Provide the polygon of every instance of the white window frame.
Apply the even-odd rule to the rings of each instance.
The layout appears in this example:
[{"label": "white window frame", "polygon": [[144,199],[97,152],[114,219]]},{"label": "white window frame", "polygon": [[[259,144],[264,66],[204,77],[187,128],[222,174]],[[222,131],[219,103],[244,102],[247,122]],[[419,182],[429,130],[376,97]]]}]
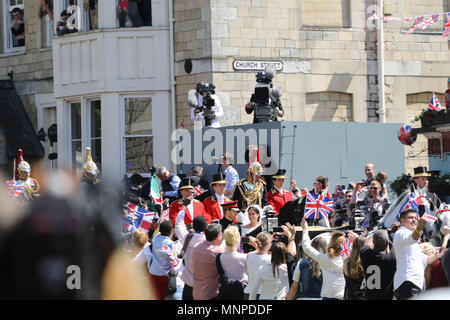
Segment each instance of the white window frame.
[{"label": "white window frame", "polygon": [[3,0],[2,8],[3,8],[3,27],[4,53],[24,53],[26,50],[26,45],[19,47],[13,47],[14,37],[10,29],[11,25],[11,11],[15,8],[19,8],[23,10],[24,14],[24,20],[26,24],[24,4],[15,5],[10,7],[10,0]]},{"label": "white window frame", "polygon": [[46,32],[46,36],[45,47],[51,47],[52,45],[52,39],[54,32],[55,27],[54,29],[55,22],[51,20],[48,14],[47,14],[45,18],[46,18],[46,29],[45,27]]},{"label": "white window frame", "polygon": [[[89,31],[89,13],[85,10],[84,9],[84,1],[82,0],[75,0],[75,5],[79,7],[80,11],[79,10],[81,19],[80,28],[78,28],[78,32],[84,32]],[[62,11],[67,9],[70,4],[69,5],[69,0],[54,0],[54,21],[53,30],[55,35],[57,31],[56,28],[57,22],[61,19],[60,15]]]},{"label": "white window frame", "polygon": [[[120,128],[121,132],[120,136],[121,150],[121,176],[127,175],[130,176],[127,172],[126,153],[126,138],[149,138],[151,137],[154,142],[155,136],[153,130],[154,124],[153,126],[154,116],[153,102],[155,101],[153,94],[135,94],[133,95],[124,95],[120,96]],[[152,103],[152,134],[127,135],[125,133],[125,99],[151,99]],[[138,173],[144,177],[151,177],[149,173],[143,172]],[[153,148],[152,153],[154,158],[155,151],[153,142]]]},{"label": "white window frame", "polygon": [[[101,101],[101,96],[89,96],[65,101],[66,108],[67,112],[66,113],[68,126],[67,131],[68,135],[67,144],[67,150],[69,155],[70,155],[69,159],[71,163],[70,167],[73,170],[77,170],[76,165],[72,161],[73,157],[72,150],[72,143],[74,139],[72,139],[72,132],[71,105],[74,103],[81,103],[81,148],[84,160],[84,158],[86,147],[91,148],[91,116],[90,109],[92,101]],[[101,137],[98,137],[94,139],[102,139],[103,133],[103,128]],[[99,170],[103,167],[103,163],[100,164]],[[103,150],[103,141],[101,147]]]}]

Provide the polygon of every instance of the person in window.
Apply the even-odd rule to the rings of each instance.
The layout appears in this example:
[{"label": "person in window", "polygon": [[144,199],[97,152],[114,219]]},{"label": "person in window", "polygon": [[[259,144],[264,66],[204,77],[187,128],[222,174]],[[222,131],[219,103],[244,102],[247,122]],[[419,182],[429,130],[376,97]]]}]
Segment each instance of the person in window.
[{"label": "person in window", "polygon": [[41,18],[45,17],[48,13],[49,18],[53,21],[54,20],[53,9],[53,0],[40,0],[40,5],[38,8],[38,17]]},{"label": "person in window", "polygon": [[67,10],[63,10],[60,15],[61,18],[62,19],[57,22],[57,35],[60,36],[71,33],[74,33],[78,31],[76,28],[71,29],[67,24],[67,21],[68,19],[71,15]]},{"label": "person in window", "polygon": [[90,24],[90,30],[93,30],[98,29],[98,0],[84,0],[83,5],[85,10],[89,12],[91,26]]},{"label": "person in window", "polygon": [[11,31],[15,37],[16,42],[13,47],[18,47],[25,46],[25,34],[24,15],[23,11],[19,8],[14,8],[11,13],[12,15]]},{"label": "person in window", "polygon": [[143,22],[138,9],[136,2],[125,0],[121,0],[117,8],[117,17],[119,20],[120,26],[121,28],[126,27],[126,28],[135,27],[139,27],[143,26]]}]

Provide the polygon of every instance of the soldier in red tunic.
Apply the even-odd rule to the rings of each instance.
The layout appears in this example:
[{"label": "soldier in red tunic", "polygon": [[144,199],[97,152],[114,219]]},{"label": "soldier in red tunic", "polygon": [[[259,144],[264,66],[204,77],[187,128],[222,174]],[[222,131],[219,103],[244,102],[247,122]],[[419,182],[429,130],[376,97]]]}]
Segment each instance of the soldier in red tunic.
[{"label": "soldier in red tunic", "polygon": [[216,219],[220,220],[224,217],[223,213],[223,209],[221,205],[225,202],[232,201],[227,198],[224,194],[226,186],[228,182],[225,177],[224,173],[219,173],[214,175],[213,176],[213,181],[210,186],[214,189],[214,194],[204,200],[203,204],[205,208],[206,213],[210,216],[211,221],[216,220]]},{"label": "soldier in red tunic", "polygon": [[287,179],[285,175],[286,171],[285,169],[279,169],[277,173],[272,177],[273,183],[272,189],[268,192],[267,196],[267,200],[274,209],[278,215],[283,206],[288,202],[294,200],[291,192],[287,190],[283,189],[284,180]]},{"label": "soldier in red tunic", "polygon": [[203,205],[200,201],[193,199],[194,187],[194,183],[193,179],[189,178],[184,178],[181,182],[179,188],[182,198],[175,201],[171,203],[169,213],[169,217],[174,226],[179,214],[182,214],[186,225],[191,224],[196,216],[205,216],[208,224],[211,222],[210,216],[206,212]]}]

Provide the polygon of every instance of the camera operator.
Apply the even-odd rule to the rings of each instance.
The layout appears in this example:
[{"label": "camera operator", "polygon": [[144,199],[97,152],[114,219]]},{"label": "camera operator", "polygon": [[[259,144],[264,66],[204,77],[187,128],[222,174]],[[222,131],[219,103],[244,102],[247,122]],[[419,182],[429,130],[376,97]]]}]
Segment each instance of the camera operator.
[{"label": "camera operator", "polygon": [[282,88],[277,86],[273,88],[272,80],[276,74],[275,70],[267,68],[266,71],[257,73],[256,78],[257,84],[255,87],[255,92],[252,96],[250,101],[245,106],[245,111],[249,114],[254,113],[253,123],[260,123],[274,121],[278,121],[278,117],[283,117],[284,111],[280,99],[282,95]]},{"label": "camera operator", "polygon": [[219,99],[215,94],[215,86],[212,84],[203,81],[198,83],[195,90],[190,90],[188,94],[188,104],[191,108],[191,121],[202,121],[202,127],[207,127],[220,128],[220,119],[223,115],[223,110]]}]

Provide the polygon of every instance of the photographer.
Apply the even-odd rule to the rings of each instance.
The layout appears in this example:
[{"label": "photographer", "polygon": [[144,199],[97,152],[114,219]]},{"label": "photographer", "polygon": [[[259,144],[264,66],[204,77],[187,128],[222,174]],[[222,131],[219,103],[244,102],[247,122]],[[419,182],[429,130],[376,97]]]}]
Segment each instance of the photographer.
[{"label": "photographer", "polygon": [[197,85],[195,90],[190,90],[188,94],[188,104],[191,108],[191,121],[202,121],[202,127],[207,127],[220,128],[220,119],[223,115],[223,110],[219,99],[215,94],[215,86],[211,84],[201,81]]},{"label": "photographer", "polygon": [[282,91],[281,87],[273,87],[272,80],[275,76],[276,72],[272,69],[267,69],[266,71],[257,73],[256,77],[257,84],[255,87],[255,92],[252,96],[250,101],[245,106],[245,111],[249,114],[254,113],[253,123],[260,123],[274,121],[278,121],[278,117],[283,117],[284,111],[280,99],[282,95]]}]

